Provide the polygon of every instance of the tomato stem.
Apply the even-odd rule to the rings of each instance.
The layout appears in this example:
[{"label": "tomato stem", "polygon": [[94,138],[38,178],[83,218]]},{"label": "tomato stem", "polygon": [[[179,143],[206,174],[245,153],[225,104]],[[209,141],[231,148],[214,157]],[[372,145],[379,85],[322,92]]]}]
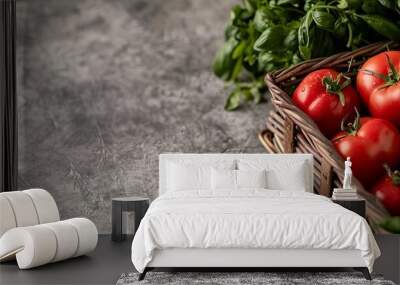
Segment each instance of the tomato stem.
[{"label": "tomato stem", "polygon": [[393,173],[392,180],[393,184],[396,186],[400,186],[400,172],[399,170],[395,170]]},{"label": "tomato stem", "polygon": [[383,166],[385,168],[387,175],[387,176],[391,178],[392,182],[395,186],[400,186],[400,172],[399,170],[395,170],[394,172],[390,169],[389,165],[385,163]]},{"label": "tomato stem", "polygon": [[388,76],[390,80],[393,84],[399,81],[400,81],[400,77],[399,74],[395,68],[393,63],[389,56],[386,54],[385,53],[390,69],[390,73],[389,71]]},{"label": "tomato stem", "polygon": [[[336,77],[338,78],[334,79],[333,80],[332,76],[327,76],[322,79],[322,82],[325,87],[327,92],[333,94],[337,95],[342,106],[345,106],[345,96],[342,90],[351,84],[351,79],[346,77],[341,73]],[[343,77],[347,79],[342,83],[340,83],[340,82],[342,78]]]},{"label": "tomato stem", "polygon": [[380,87],[385,87],[393,85],[398,82],[400,81],[400,75],[398,71],[396,69],[392,61],[388,55],[386,54],[385,54],[390,70],[387,75],[381,74],[383,73],[378,73],[370,70],[362,69],[363,72],[370,75],[380,78],[380,79],[385,81],[385,84]]},{"label": "tomato stem", "polygon": [[341,130],[346,132],[351,135],[355,136],[360,128],[360,115],[356,107],[354,108],[356,115],[356,116],[353,122],[349,122],[346,124],[347,117],[342,120],[341,125]]}]

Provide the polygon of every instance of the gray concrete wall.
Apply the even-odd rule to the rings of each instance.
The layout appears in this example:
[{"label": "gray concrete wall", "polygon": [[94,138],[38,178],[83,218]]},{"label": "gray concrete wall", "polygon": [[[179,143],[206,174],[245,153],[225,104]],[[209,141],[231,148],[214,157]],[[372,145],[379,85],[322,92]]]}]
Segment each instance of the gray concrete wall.
[{"label": "gray concrete wall", "polygon": [[263,127],[269,106],[265,104],[232,113],[223,110],[226,91],[223,83],[212,75],[210,63],[216,49],[222,42],[223,27],[228,17],[230,7],[237,1],[131,0],[18,0],[18,44],[19,162],[19,188],[40,187],[50,190],[58,203],[62,217],[87,216],[97,224],[100,232],[110,232],[111,208],[111,197],[123,195],[143,195],[153,199],[157,196],[158,170],[158,154],[164,152],[264,152],[255,135]]}]

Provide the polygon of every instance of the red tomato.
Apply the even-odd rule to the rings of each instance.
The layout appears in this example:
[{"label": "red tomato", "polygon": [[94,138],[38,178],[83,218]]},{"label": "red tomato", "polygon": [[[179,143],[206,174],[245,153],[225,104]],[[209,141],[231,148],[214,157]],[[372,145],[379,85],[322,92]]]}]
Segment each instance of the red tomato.
[{"label": "red tomato", "polygon": [[393,172],[389,171],[388,174],[378,181],[378,183],[374,186],[372,191],[376,196],[382,203],[392,216],[400,216],[400,171],[397,170]]},{"label": "red tomato", "polygon": [[397,82],[396,84],[385,87],[379,87],[371,94],[369,102],[369,109],[371,113],[374,117],[385,119],[390,121],[400,127],[400,82]]},{"label": "red tomato", "polygon": [[376,88],[385,84],[385,79],[381,78],[378,74],[386,76],[390,73],[390,67],[388,63],[387,56],[389,57],[398,72],[400,69],[400,51],[389,51],[387,52],[383,52],[369,59],[362,65],[360,70],[357,75],[356,84],[357,90],[361,96],[366,106],[369,106],[369,100],[372,93]]},{"label": "red tomato", "polygon": [[332,139],[334,146],[340,155],[344,158],[351,157],[352,163],[353,173],[360,181],[366,189],[370,189],[375,182],[383,175],[384,171],[383,164],[386,163],[391,167],[396,167],[400,161],[400,133],[392,123],[386,120],[366,117],[360,120],[356,119],[354,123],[348,125],[347,130],[339,133]]},{"label": "red tomato", "polygon": [[336,134],[340,129],[341,123],[344,118],[353,111],[355,107],[359,108],[359,99],[354,89],[350,86],[350,82],[344,78],[337,72],[331,69],[321,69],[308,74],[298,86],[294,92],[292,98],[294,104],[311,117],[315,122],[323,134],[329,138]]},{"label": "red tomato", "polygon": [[390,121],[400,127],[400,51],[391,51],[389,52],[385,52],[373,57],[366,61],[357,75],[357,88],[373,117],[382,118]]}]

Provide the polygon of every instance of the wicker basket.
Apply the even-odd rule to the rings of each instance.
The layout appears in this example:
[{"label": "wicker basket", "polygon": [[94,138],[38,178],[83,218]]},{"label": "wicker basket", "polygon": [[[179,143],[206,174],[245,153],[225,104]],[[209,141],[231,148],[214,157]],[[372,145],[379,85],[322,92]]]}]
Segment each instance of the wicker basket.
[{"label": "wicker basket", "polygon": [[[265,79],[271,95],[271,100],[275,108],[269,115],[266,129],[259,134],[260,140],[269,153],[312,153],[315,159],[314,176],[314,189],[317,193],[330,197],[333,187],[339,187],[343,178],[344,166],[344,161],[336,151],[329,139],[324,136],[313,121],[293,103],[286,91],[288,87],[298,83],[310,72],[323,68],[331,68],[344,71],[348,68],[350,61],[352,66],[359,66],[369,57],[379,53],[389,48],[393,49],[399,47],[397,43],[388,42],[373,44],[351,52],[343,52],[329,57],[309,60],[287,69],[268,74]],[[376,225],[388,214],[385,208],[378,202],[376,198],[365,190],[358,180],[354,179],[359,195],[367,200],[367,218],[376,231],[380,231]]]}]

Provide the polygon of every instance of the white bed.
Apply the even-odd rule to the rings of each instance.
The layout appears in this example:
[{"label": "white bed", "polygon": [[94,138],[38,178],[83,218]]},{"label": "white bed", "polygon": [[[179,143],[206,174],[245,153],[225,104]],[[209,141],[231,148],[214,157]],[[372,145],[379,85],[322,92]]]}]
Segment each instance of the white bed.
[{"label": "white bed", "polygon": [[[142,279],[148,270],[157,267],[241,267],[352,267],[360,269],[368,279],[375,259],[381,254],[372,233],[367,223],[362,217],[331,202],[328,198],[313,194],[313,155],[295,154],[276,155],[272,154],[161,154],[159,162],[159,186],[160,196],[152,204],[141,223],[132,243],[132,260]],[[234,172],[234,187],[220,179]],[[263,172],[259,170],[265,170],[266,187],[257,186]],[[250,179],[242,178],[247,172]],[[210,166],[214,172],[209,174]],[[198,172],[189,172],[194,168]],[[208,187],[210,178],[212,186]],[[241,188],[237,185],[247,186]]]}]

